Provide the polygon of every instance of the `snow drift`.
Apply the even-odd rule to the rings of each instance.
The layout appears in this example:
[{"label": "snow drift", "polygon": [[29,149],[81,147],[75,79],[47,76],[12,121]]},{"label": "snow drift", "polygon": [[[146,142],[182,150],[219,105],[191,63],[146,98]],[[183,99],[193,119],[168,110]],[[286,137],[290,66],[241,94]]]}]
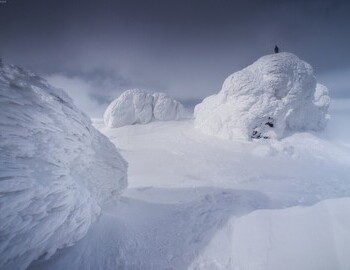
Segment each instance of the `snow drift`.
[{"label": "snow drift", "polygon": [[349,253],[350,245],[350,235],[349,230],[350,218],[347,214],[350,210],[350,198],[340,198],[339,199],[325,200],[309,207],[300,206],[282,209],[264,209],[255,211],[241,217],[232,217],[216,233],[207,246],[188,268],[189,270],[210,269],[220,270],[243,269],[269,270],[280,269],[290,270],[301,269],[349,269],[350,261]]},{"label": "snow drift", "polygon": [[115,128],[127,125],[148,123],[153,120],[163,121],[176,120],[183,118],[184,114],[184,109],[181,103],[173,99],[164,93],[157,93],[151,94],[143,90],[137,89],[132,89],[124,92],[108,106],[104,114],[104,122],[107,127]]},{"label": "snow drift", "polygon": [[328,109],[330,101],[327,88],[317,83],[311,66],[291,53],[280,53],[263,56],[251,65],[229,76],[225,81],[219,93],[208,97],[195,107],[195,127],[205,133],[225,138],[242,138],[246,139],[257,138],[281,138],[290,132],[310,130],[317,131],[321,130],[325,127],[328,116]]},{"label": "snow drift", "polygon": [[71,245],[85,235],[90,225],[96,218],[100,210],[100,205],[117,196],[127,186],[127,164],[110,141],[91,125],[90,119],[77,109],[70,98],[62,91],[52,87],[43,79],[18,67],[0,64],[0,159],[1,163],[0,178],[0,257],[1,269],[24,269],[34,260],[42,256],[50,257],[58,248]]}]

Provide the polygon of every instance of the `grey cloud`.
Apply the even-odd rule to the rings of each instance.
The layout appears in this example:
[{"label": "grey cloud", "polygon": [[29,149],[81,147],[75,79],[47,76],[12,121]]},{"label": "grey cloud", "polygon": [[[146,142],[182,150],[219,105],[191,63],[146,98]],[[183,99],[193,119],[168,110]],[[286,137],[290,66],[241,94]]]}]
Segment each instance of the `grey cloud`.
[{"label": "grey cloud", "polygon": [[331,97],[335,98],[339,98],[350,99],[350,68],[346,69],[338,70],[336,70],[321,74],[317,77],[319,81],[328,87],[330,92]]},{"label": "grey cloud", "polygon": [[282,50],[295,53],[308,62],[315,68],[316,73],[332,91],[336,97],[347,97],[348,93],[345,86],[347,74],[338,71],[350,69],[350,36],[348,32],[350,25],[350,2],[339,0],[258,0],[254,1],[232,0],[193,0],[189,1],[139,0],[117,1],[113,0],[59,1],[36,0],[30,1],[8,0],[6,5],[0,5],[0,54],[6,62],[19,64],[44,76],[61,75],[71,79],[77,79],[89,85],[88,96],[100,104],[107,103],[121,91],[135,87],[167,92],[176,98],[192,103],[219,90],[224,79],[230,74],[250,64],[259,57],[272,52],[274,45],[278,44]]}]

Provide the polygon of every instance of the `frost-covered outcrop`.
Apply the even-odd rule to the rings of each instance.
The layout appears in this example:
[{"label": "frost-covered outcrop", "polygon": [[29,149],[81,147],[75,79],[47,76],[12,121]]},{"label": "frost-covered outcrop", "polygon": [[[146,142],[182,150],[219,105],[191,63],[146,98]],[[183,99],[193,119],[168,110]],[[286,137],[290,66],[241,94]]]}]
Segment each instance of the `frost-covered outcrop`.
[{"label": "frost-covered outcrop", "polygon": [[41,256],[50,256],[59,248],[73,244],[85,235],[90,225],[96,218],[100,211],[100,205],[118,196],[127,184],[127,164],[110,141],[92,126],[89,118],[79,111],[64,91],[51,87],[45,80],[18,67],[0,64],[0,207],[0,269],[24,269],[34,260]]},{"label": "frost-covered outcrop", "polygon": [[330,101],[327,88],[317,83],[310,65],[291,53],[279,53],[262,57],[251,65],[229,76],[225,81],[219,93],[208,97],[195,107],[195,127],[205,133],[225,138],[242,138],[246,139],[257,138],[281,138],[290,132],[310,130],[318,131],[324,128],[328,117],[327,113]]},{"label": "frost-covered outcrop", "polygon": [[161,121],[176,120],[177,120],[183,117],[183,107],[181,103],[168,96],[167,94],[163,93],[154,93],[153,96],[153,113],[154,119]]},{"label": "frost-covered outcrop", "polygon": [[108,106],[104,114],[104,122],[107,127],[119,127],[127,125],[148,123],[153,120],[164,121],[180,119],[184,117],[184,109],[181,103],[175,100],[164,93],[157,93],[151,94],[143,90],[137,89],[132,89],[124,92]]}]

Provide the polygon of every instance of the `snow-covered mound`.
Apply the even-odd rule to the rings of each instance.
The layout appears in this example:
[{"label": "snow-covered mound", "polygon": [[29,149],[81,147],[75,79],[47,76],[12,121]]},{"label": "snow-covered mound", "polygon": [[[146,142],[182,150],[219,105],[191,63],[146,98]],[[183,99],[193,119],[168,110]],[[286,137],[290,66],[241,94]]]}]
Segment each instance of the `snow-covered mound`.
[{"label": "snow-covered mound", "polygon": [[24,269],[34,260],[41,256],[49,257],[59,248],[73,244],[85,235],[90,225],[96,218],[100,211],[100,205],[116,197],[127,186],[127,164],[110,141],[92,126],[89,118],[77,109],[70,98],[63,91],[53,88],[43,79],[20,68],[0,63],[0,195],[0,269]]},{"label": "snow-covered mound", "polygon": [[327,113],[330,101],[327,88],[317,83],[311,66],[291,53],[279,53],[262,57],[251,65],[229,76],[225,81],[219,93],[208,97],[195,107],[195,127],[205,133],[225,138],[242,138],[246,139],[257,138],[281,138],[290,132],[310,130],[318,131],[324,128],[328,117]]},{"label": "snow-covered mound", "polygon": [[176,120],[177,120],[183,117],[183,107],[181,103],[168,96],[167,94],[163,93],[154,93],[153,96],[153,115],[155,120],[163,121]]},{"label": "snow-covered mound", "polygon": [[157,93],[151,94],[143,90],[137,89],[132,89],[124,92],[108,106],[104,114],[104,121],[106,126],[112,128],[135,124],[143,124],[148,123],[153,120],[165,121],[172,120],[177,120],[184,117],[184,109],[182,104],[164,93]]}]

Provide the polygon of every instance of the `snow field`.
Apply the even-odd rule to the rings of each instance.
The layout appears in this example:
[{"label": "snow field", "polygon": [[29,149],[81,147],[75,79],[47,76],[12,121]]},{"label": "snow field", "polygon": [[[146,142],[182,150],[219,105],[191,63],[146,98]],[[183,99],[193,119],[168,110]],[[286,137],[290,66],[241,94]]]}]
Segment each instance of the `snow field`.
[{"label": "snow field", "polygon": [[[337,136],[327,128],[322,134],[296,133],[280,141],[270,140],[224,140],[203,134],[193,128],[193,120],[160,122],[153,122],[147,125],[135,125],[112,129],[104,127],[103,120],[95,120],[94,125],[114,142],[129,164],[129,186],[117,205],[112,204],[104,209],[99,220],[93,224],[87,236],[73,247],[59,251],[50,261],[33,263],[30,269],[204,269],[305,269],[348,269],[350,265],[347,254],[350,234],[348,213],[350,204],[349,198],[350,152],[349,137]],[[335,111],[332,115],[334,124],[328,126],[338,130],[337,135],[347,131],[347,127]]]}]

